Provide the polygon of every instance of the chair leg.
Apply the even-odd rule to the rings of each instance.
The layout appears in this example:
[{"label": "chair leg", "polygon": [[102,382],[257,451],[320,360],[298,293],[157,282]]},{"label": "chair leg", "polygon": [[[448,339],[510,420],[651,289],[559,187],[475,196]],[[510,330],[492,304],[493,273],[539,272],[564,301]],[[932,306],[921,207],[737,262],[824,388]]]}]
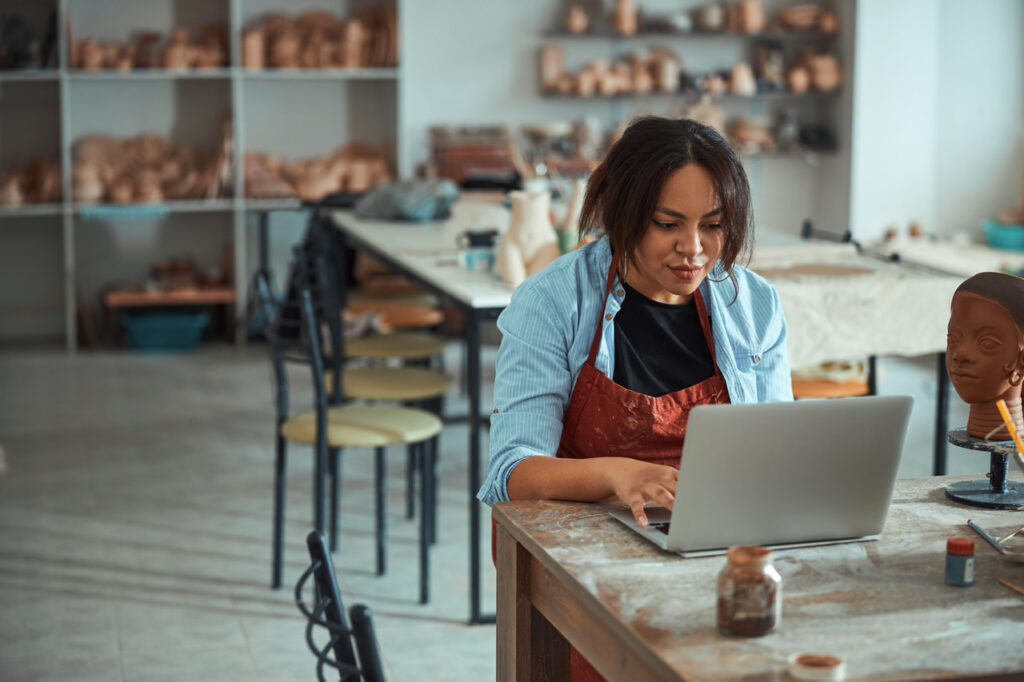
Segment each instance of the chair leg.
[{"label": "chair leg", "polygon": [[385,538],[386,497],[385,490],[385,449],[378,446],[375,450],[375,486],[376,508],[376,538],[377,560],[376,572],[378,576],[382,575],[386,572]]},{"label": "chair leg", "polygon": [[419,544],[420,562],[420,603],[426,604],[429,600],[430,584],[429,555],[434,536],[432,508],[436,506],[434,498],[434,477],[433,456],[429,444],[425,442],[416,445],[421,457],[421,487],[420,540]]},{"label": "chair leg", "polygon": [[[430,540],[431,544],[436,544],[438,533],[437,511],[439,494],[439,477],[437,471],[437,465],[439,457],[439,436],[436,436],[425,443],[425,450],[429,451],[429,465],[431,469],[430,476],[431,489],[429,510],[430,516]],[[427,466],[426,461],[421,466]]]},{"label": "chair leg", "polygon": [[412,520],[415,515],[415,489],[416,485],[417,451],[414,445],[407,445],[407,452],[406,481],[406,518]]},{"label": "chair leg", "polygon": [[272,588],[277,589],[281,587],[283,560],[284,516],[286,485],[286,456],[287,442],[285,438],[278,433],[276,440],[275,472],[274,483],[274,512],[272,536]]},{"label": "chair leg", "polygon": [[331,552],[336,551],[337,547],[338,528],[339,524],[340,472],[340,460],[341,448],[329,448],[329,463],[331,480],[330,489],[329,528],[330,529],[329,540],[329,548]]}]

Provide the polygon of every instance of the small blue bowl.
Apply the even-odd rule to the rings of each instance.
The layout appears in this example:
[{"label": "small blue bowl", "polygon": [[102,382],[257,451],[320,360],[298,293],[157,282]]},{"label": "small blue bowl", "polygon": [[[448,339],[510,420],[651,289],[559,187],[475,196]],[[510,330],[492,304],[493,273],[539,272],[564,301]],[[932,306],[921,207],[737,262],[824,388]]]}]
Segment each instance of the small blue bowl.
[{"label": "small blue bowl", "polygon": [[1015,225],[1005,225],[992,220],[987,220],[984,224],[984,230],[988,245],[997,249],[1012,251],[1024,251],[1024,225],[1019,224]]}]

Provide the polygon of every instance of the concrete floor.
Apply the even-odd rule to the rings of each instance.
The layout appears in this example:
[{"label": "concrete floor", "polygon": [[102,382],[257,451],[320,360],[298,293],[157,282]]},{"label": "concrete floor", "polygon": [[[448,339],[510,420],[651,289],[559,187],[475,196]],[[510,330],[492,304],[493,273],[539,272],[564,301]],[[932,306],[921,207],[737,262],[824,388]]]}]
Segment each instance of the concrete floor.
[{"label": "concrete floor", "polygon": [[[313,680],[314,662],[303,641],[304,623],[293,604],[291,589],[307,562],[303,541],[310,516],[310,449],[293,447],[289,467],[285,589],[269,590],[273,424],[269,367],[261,346],[242,351],[211,345],[194,354],[173,356],[18,351],[0,354],[0,443],[6,452],[7,472],[0,476],[0,678],[6,682],[26,680]],[[458,425],[446,428],[441,453],[440,537],[433,553],[432,603],[416,604],[416,523],[404,520],[404,452],[393,450],[389,459],[389,573],[382,579],[373,575],[371,460],[367,453],[351,452],[344,460],[341,546],[335,558],[347,605],[362,601],[373,608],[389,680],[493,680],[495,626],[468,626],[466,430]],[[908,477],[930,474],[934,407],[934,358],[881,361],[880,391],[913,394],[917,402],[900,472]],[[951,473],[984,472],[988,466],[976,454],[950,448]],[[484,557],[485,610],[493,611],[495,576],[488,557]],[[964,424],[967,412],[954,394],[950,425]],[[453,415],[464,411],[464,400],[455,389],[447,406]],[[459,368],[458,347],[454,345],[448,367]],[[484,368],[493,368],[493,348],[487,350]],[[483,547],[490,547],[485,515]]]}]

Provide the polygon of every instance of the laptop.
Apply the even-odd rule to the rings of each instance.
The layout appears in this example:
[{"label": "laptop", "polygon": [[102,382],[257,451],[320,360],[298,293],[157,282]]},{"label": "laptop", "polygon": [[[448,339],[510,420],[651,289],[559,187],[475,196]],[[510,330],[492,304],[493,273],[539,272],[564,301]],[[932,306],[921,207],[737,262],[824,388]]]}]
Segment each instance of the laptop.
[{"label": "laptop", "polygon": [[732,545],[759,545],[776,548],[798,547],[877,539],[885,523],[912,404],[910,396],[875,396],[742,405],[697,405],[690,412],[672,512],[661,506],[647,506],[648,526],[642,529],[628,509],[614,510],[611,515],[662,548],[688,557],[721,554]]}]

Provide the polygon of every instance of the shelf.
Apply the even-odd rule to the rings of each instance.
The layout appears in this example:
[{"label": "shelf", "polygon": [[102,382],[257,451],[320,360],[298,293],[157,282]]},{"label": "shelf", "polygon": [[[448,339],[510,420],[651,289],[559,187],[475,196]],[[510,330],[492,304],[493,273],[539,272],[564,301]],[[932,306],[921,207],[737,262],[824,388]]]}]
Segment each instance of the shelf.
[{"label": "shelf", "polygon": [[611,32],[594,32],[577,34],[562,31],[544,33],[544,38],[556,40],[633,40],[710,39],[778,40],[829,40],[834,39],[839,35],[814,32],[769,32],[752,34],[729,32],[710,32],[692,31],[688,32],[662,31],[638,32],[634,34],[627,35]]},{"label": "shelf", "polygon": [[48,216],[62,215],[64,209],[62,204],[25,204],[18,206],[0,206],[0,218],[7,217]]},{"label": "shelf", "polygon": [[200,80],[219,79],[229,79],[233,71],[229,68],[210,68],[206,69],[169,70],[165,69],[138,69],[126,71],[116,70],[98,70],[94,71],[76,70],[70,70],[66,72],[71,82],[86,81],[150,80],[159,81],[196,79]]},{"label": "shelf", "polygon": [[60,71],[56,69],[26,69],[22,70],[14,69],[9,70],[0,70],[0,82],[24,82],[55,81],[59,79]]},{"label": "shelf", "polygon": [[[587,96],[574,93],[544,92],[542,97],[556,99],[604,100],[654,98],[665,98],[672,97],[679,98],[698,99],[706,93],[679,90],[681,91],[653,91],[645,93],[628,92],[609,95],[596,94]],[[713,101],[723,100],[730,101],[745,101],[750,102],[765,99],[819,99],[833,97],[840,94],[840,89],[830,92],[810,91],[803,93],[798,93],[786,91],[776,92],[763,92],[750,96],[740,95],[728,92],[712,97]]]},{"label": "shelf", "polygon": [[372,68],[343,68],[289,69],[238,69],[243,77],[250,80],[397,80],[400,71],[396,68],[388,68],[374,67]]},{"label": "shelf", "polygon": [[73,204],[73,211],[84,219],[91,220],[120,220],[161,218],[173,213],[184,213],[233,211],[235,207],[234,199],[225,199],[168,201],[160,203],[138,204],[97,204],[77,203]]},{"label": "shelf", "polygon": [[280,210],[302,210],[302,200],[297,197],[293,198],[246,198],[241,200],[242,206],[245,210],[261,212]]},{"label": "shelf", "polygon": [[139,292],[123,291],[108,292],[104,297],[104,304],[110,308],[141,307],[212,305],[233,304],[236,300],[236,292],[232,289],[224,287],[207,289],[189,289],[176,291],[162,292],[143,291]]}]

